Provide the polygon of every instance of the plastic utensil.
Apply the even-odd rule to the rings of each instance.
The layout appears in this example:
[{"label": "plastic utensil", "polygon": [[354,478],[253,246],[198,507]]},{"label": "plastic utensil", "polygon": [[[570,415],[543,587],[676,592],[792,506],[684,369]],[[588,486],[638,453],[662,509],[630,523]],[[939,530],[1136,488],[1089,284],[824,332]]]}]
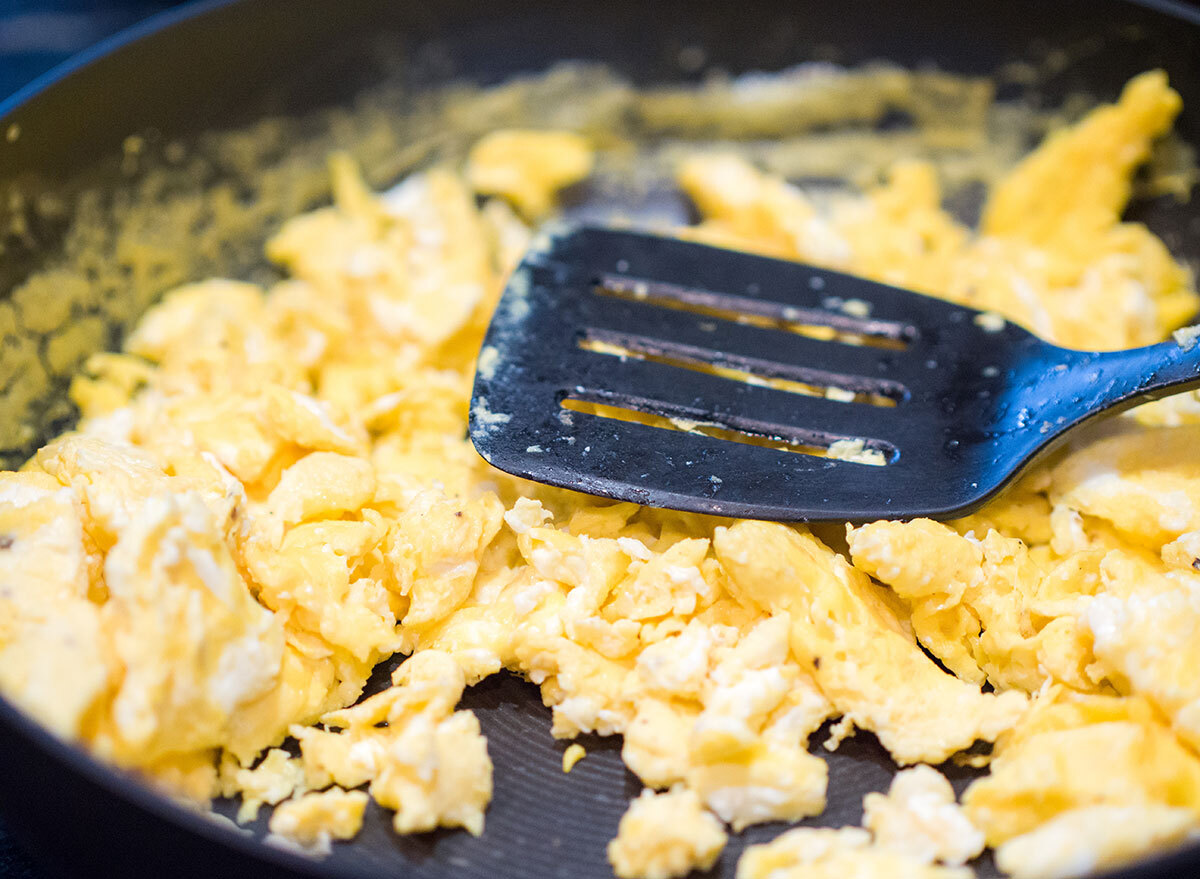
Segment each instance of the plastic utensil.
[{"label": "plastic utensil", "polygon": [[959,516],[975,509],[1082,423],[1200,384],[1200,348],[1186,329],[1173,340],[1138,349],[1104,353],[1069,350],[1045,342],[1000,316],[817,267],[633,231],[565,226],[543,233],[509,280],[482,348],[473,394],[470,430],[477,451],[495,467],[529,479],[640,504],[730,516],[799,521]]}]

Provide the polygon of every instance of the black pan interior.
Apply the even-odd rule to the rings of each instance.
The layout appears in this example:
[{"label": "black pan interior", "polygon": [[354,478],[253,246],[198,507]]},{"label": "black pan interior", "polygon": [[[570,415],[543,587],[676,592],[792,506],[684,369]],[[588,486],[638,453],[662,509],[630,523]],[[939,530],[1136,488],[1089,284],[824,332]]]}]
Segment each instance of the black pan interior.
[{"label": "black pan interior", "polygon": [[[16,127],[19,137],[0,139],[1,296],[9,296],[27,275],[53,262],[65,241],[65,222],[51,220],[15,235],[5,217],[13,192],[51,194],[69,202],[89,187],[117,195],[128,185],[121,172],[122,143],[130,133],[145,133],[151,145],[198,137],[207,129],[234,129],[275,113],[307,118],[319,108],[350,104],[363,89],[392,76],[417,89],[459,77],[487,84],[567,58],[602,61],[638,84],[678,81],[699,75],[678,66],[682,48],[702,47],[710,66],[735,72],[782,69],[815,58],[850,64],[877,59],[989,75],[1010,61],[1069,57],[1020,96],[1051,106],[1077,90],[1109,99],[1132,74],[1164,66],[1186,103],[1176,131],[1188,142],[1200,144],[1200,14],[1169,2],[1136,4],[1119,0],[992,0],[970,4],[937,0],[908,5],[880,0],[834,4],[803,0],[744,0],[738,3],[618,0],[596,5],[510,0],[421,3],[392,0],[244,0],[199,4],[160,18],[134,40],[102,47],[83,63],[0,107],[0,134]],[[586,737],[589,755],[569,777],[558,768],[564,744],[548,737],[549,716],[532,685],[502,674],[470,690],[463,704],[479,713],[495,765],[496,792],[482,840],[450,831],[402,839],[391,834],[385,814],[374,810],[361,837],[322,863],[276,851],[170,804],[47,735],[0,700],[0,737],[6,756],[0,808],[37,859],[63,875],[314,876],[609,877],[604,848],[638,783],[620,764],[618,740]],[[861,733],[830,756],[830,807],[814,824],[858,823],[863,792],[885,788],[895,767],[870,735]],[[1134,208],[1181,257],[1200,257],[1195,234],[1200,208],[1159,199]],[[28,434],[2,451],[10,466],[73,417],[61,400],[62,384],[51,382],[41,403],[30,410]],[[1200,869],[1200,847],[1122,872],[1122,878],[1191,875]],[[752,829],[731,843],[712,874],[731,877],[742,845],[768,839],[782,828],[770,825]],[[198,274],[258,270],[245,260],[257,240],[194,267]],[[969,771],[946,766],[959,789],[970,779]],[[318,134],[299,122],[290,130],[298,137]],[[115,324],[106,344],[115,344],[122,328]],[[367,169],[382,184],[388,169]],[[986,861],[978,874],[996,875]]]}]

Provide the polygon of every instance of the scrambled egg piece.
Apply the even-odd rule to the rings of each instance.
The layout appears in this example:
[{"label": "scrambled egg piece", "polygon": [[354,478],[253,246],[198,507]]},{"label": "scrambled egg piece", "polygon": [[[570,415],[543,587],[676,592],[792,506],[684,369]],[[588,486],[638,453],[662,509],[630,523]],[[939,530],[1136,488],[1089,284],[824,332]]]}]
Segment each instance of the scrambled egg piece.
[{"label": "scrambled egg piece", "polygon": [[907,603],[914,632],[922,645],[959,677],[968,681],[1034,692],[1047,681],[1060,681],[1082,690],[1094,689],[1097,683],[1088,676],[1094,660],[1085,628],[1076,617],[1078,602],[1054,603],[1064,591],[1074,596],[1092,592],[1081,580],[1096,568],[1097,559],[1072,557],[1043,567],[1024,542],[990,529],[981,540],[969,532],[964,536],[948,525],[922,519],[909,522],[876,522],[848,531],[848,546],[855,565],[889,587]]},{"label": "scrambled egg piece", "polygon": [[274,805],[304,789],[306,781],[303,765],[282,749],[272,748],[253,769],[242,768],[233,760],[231,766],[221,766],[225,773],[223,793],[230,796],[240,793],[242,800],[237,815],[237,820],[242,823],[255,820],[262,805]]},{"label": "scrambled egg piece", "polygon": [[998,846],[1030,832],[1069,811],[1096,806],[1161,806],[1187,810],[1200,819],[1200,760],[1180,742],[1143,697],[1075,695],[1062,688],[1054,688],[1038,701],[1029,715],[997,742],[989,776],[974,781],[963,796],[964,807],[971,821],[983,830],[989,845]]},{"label": "scrambled egg piece", "polygon": [[105,659],[106,642],[100,606],[89,598],[93,571],[100,563],[98,551],[85,542],[82,499],[48,475],[40,473],[6,473],[0,476],[0,597],[0,685],[5,695],[58,735],[68,738],[81,737],[83,720],[105,691],[115,671]]},{"label": "scrambled egg piece", "polygon": [[586,139],[576,133],[560,131],[503,130],[493,132],[481,138],[471,150],[466,167],[467,179],[476,192],[487,195],[499,195],[509,199],[528,219],[539,219],[551,210],[557,190],[588,177],[593,167],[593,151]]},{"label": "scrambled egg piece", "polygon": [[679,788],[660,794],[648,789],[632,802],[620,822],[617,837],[608,845],[608,857],[616,875],[622,879],[668,879],[685,875],[693,869],[708,869],[714,864],[726,842],[726,834],[719,821],[703,809],[700,799],[693,791]]},{"label": "scrambled egg piece", "polygon": [[[844,553],[835,533],[645,509],[527,483],[488,468],[466,439],[470,388],[482,337],[504,281],[559,190],[592,172],[593,148],[576,132],[507,130],[482,137],[461,169],[437,164],[373,194],[345,155],[331,158],[334,204],[286,221],[266,250],[289,277],[267,287],[221,278],[174,289],[146,314],[121,353],[95,355],[70,389],[84,419],[0,484],[0,690],[51,729],[181,797],[242,796],[242,820],[273,803],[272,836],[318,852],[358,831],[368,796],[392,811],[397,833],[456,827],[482,833],[493,771],[477,718],[456,708],[465,687],[505,668],[529,678],[552,711],[552,735],[622,734],[624,761],[649,789],[633,802],[608,853],[621,877],[669,877],[712,865],[726,841],[726,829],[820,815],[829,771],[808,740],[828,719],[832,746],[857,728],[872,731],[900,764],[944,761],[981,740],[994,743],[990,775],[971,784],[960,810],[945,779],[926,766],[906,771],[865,803],[867,829],[795,829],[744,854],[739,879],[859,875],[959,879],[984,838],[1017,877],[1065,876],[1119,862],[1192,834],[1200,809],[1200,692],[1193,681],[1200,532],[1195,397],[1141,409],[1032,473],[976,514],[956,522],[880,522],[849,529]],[[1179,100],[1159,71],[1132,79],[1118,100],[1051,137],[991,191],[980,230],[967,229],[946,210],[934,168],[907,160],[866,191],[820,201],[731,152],[691,154],[676,175],[703,219],[679,234],[847,271],[985,309],[990,327],[1011,319],[1062,345],[1111,350],[1165,339],[1200,306],[1190,273],[1145,226],[1120,222],[1135,171],[1178,112]],[[393,654],[407,655],[386,690],[362,699],[372,668]],[[828,452],[879,465],[878,456],[849,439]],[[289,734],[300,743],[299,759],[277,748]],[[564,770],[583,752],[568,746]]]},{"label": "scrambled egg piece", "polygon": [[738,863],[737,879],[842,879],[847,876],[898,879],[970,879],[974,874],[969,868],[938,866],[903,853],[878,847],[872,844],[870,834],[861,828],[845,827],[836,829],[802,827],[784,832],[769,843],[749,846]]},{"label": "scrambled egg piece", "polygon": [[107,596],[98,613],[109,637],[99,663],[114,668],[111,701],[99,708],[92,740],[97,752],[128,767],[221,746],[247,760],[275,741],[283,730],[256,709],[279,686],[286,640],[279,620],[253,598],[229,546],[229,506],[219,475],[210,467],[204,477],[169,476],[153,459],[131,448],[85,437],[67,437],[43,449],[30,465],[63,482],[85,510],[84,527],[109,546],[100,571]]},{"label": "scrambled egg piece", "polygon": [[859,728],[873,730],[898,763],[941,762],[980,739],[992,741],[1019,718],[1026,706],[1026,697],[1015,689],[995,696],[942,671],[923,653],[893,605],[868,577],[805,531],[778,524],[748,521],[717,529],[713,541],[719,560],[729,573],[734,589],[743,599],[791,617],[790,649],[812,669],[817,685],[839,711]]},{"label": "scrambled egg piece", "polygon": [[1107,805],[1085,807],[1066,811],[1029,832],[1006,841],[996,851],[996,865],[1015,879],[1073,879],[1130,862],[1140,855],[1171,848],[1197,835],[1197,815],[1190,809],[1158,805],[1124,806]]},{"label": "scrambled egg piece", "polygon": [[929,766],[921,765],[900,771],[893,779],[887,794],[870,793],[865,796],[863,826],[872,832],[876,844],[926,863],[940,862],[950,865],[961,865],[978,856],[984,849],[984,835],[972,825],[958,805],[951,785],[943,775]]},{"label": "scrambled egg piece", "polygon": [[393,825],[398,833],[426,832],[439,826],[463,827],[475,836],[483,832],[484,810],[492,794],[492,765],[476,717],[468,711],[453,711],[465,686],[464,674],[449,656],[439,651],[423,650],[404,663],[393,673],[393,686],[349,708],[323,715],[321,722],[341,732],[298,726],[292,731],[300,743],[307,781],[318,789],[332,782],[348,789],[369,782],[369,795],[382,805],[395,810]]},{"label": "scrambled egg piece", "polygon": [[1109,523],[1125,540],[1155,550],[1187,533],[1200,530],[1200,474],[1193,465],[1190,452],[1200,440],[1200,422],[1169,427],[1148,427],[1099,439],[1078,450],[1053,469],[1051,493],[1055,503]]},{"label": "scrambled egg piece", "polygon": [[[1117,105],[1099,108],[1078,125],[1051,134],[1046,141],[991,193],[981,224],[985,233],[1043,242],[1066,249],[1085,235],[1108,232],[1119,224],[1122,210],[1130,198],[1132,173],[1148,158],[1152,141],[1168,129],[1183,106],[1180,97],[1167,86],[1165,73],[1154,71],[1133,79],[1126,87]],[[1059,197],[1064,187],[1081,197],[1069,199]]]},{"label": "scrambled egg piece", "polygon": [[349,791],[333,788],[327,791],[307,793],[279,804],[273,812],[269,824],[271,835],[269,841],[285,840],[299,846],[306,852],[328,853],[331,847],[331,840],[344,840],[353,838],[360,830],[368,796],[360,791]]},{"label": "scrambled egg piece", "polygon": [[[1192,661],[1200,658],[1200,647],[1195,636],[1200,618],[1200,576],[1193,569],[1161,571],[1160,566],[1131,554],[1125,555],[1113,550],[1101,564],[1101,579],[1110,587],[1084,603],[1083,624],[1092,635],[1094,654],[1120,691],[1141,694],[1169,718],[1179,738],[1194,749],[1200,748],[1200,686],[1196,681]],[[1136,589],[1121,588],[1121,584],[1137,583]]]}]

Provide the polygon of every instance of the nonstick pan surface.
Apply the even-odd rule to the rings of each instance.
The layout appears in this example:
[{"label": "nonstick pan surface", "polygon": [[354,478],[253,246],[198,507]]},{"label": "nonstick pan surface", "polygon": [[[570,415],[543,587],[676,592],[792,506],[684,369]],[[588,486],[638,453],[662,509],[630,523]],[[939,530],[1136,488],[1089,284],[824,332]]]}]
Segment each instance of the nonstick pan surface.
[{"label": "nonstick pan surface", "polygon": [[[0,205],[10,205],[14,190],[70,201],[84,191],[119,193],[126,185],[121,157],[131,133],[158,144],[246,126],[269,115],[309,116],[321,108],[348,106],[363,89],[391,76],[418,90],[459,78],[489,84],[566,59],[601,61],[639,85],[677,81],[698,75],[679,66],[680,50],[700,47],[710,67],[732,71],[777,70],[816,58],[851,64],[878,59],[971,74],[990,74],[1011,62],[1057,56],[1068,59],[1023,96],[1050,106],[1076,91],[1110,99],[1130,76],[1154,66],[1165,67],[1186,108],[1175,129],[1185,141],[1200,144],[1200,13],[1172,2],[991,0],[969,4],[936,0],[910,5],[881,0],[832,4],[806,0],[745,0],[736,4],[630,0],[591,4],[517,1],[416,3],[401,0],[244,0],[197,4],[162,15],[77,58],[0,106]],[[568,776],[560,770],[563,743],[549,737],[550,717],[534,685],[500,674],[470,689],[462,703],[479,715],[495,767],[495,794],[482,838],[446,831],[404,838],[393,835],[387,815],[372,805],[362,835],[320,862],[262,845],[265,818],[244,834],[188,811],[56,739],[0,699],[0,744],[4,769],[0,809],[30,853],[50,869],[67,876],[290,877],[610,877],[604,850],[630,797],[642,786],[620,763],[618,738],[583,737],[589,756]],[[870,734],[860,733],[829,755],[818,732],[813,746],[830,764],[829,807],[812,825],[858,824],[863,793],[886,788],[895,767]],[[19,235],[4,231],[0,297],[6,297],[31,273],[51,263],[68,244],[65,224],[50,220]],[[71,421],[62,382],[49,381],[41,399],[27,408],[23,431],[7,430],[0,454],[8,467]],[[1133,211],[1184,258],[1200,257],[1200,206],[1164,200],[1137,204]],[[1113,874],[1128,879],[1200,874],[1199,845]],[[732,876],[742,847],[776,836],[782,826],[765,824],[734,837],[711,875]],[[242,254],[257,251],[256,240],[192,267],[197,275],[249,271]],[[961,792],[973,771],[947,765],[944,769]],[[979,876],[997,875],[987,860],[977,865]],[[381,687],[390,669],[380,668],[374,682]],[[120,340],[117,320],[106,343]]]}]

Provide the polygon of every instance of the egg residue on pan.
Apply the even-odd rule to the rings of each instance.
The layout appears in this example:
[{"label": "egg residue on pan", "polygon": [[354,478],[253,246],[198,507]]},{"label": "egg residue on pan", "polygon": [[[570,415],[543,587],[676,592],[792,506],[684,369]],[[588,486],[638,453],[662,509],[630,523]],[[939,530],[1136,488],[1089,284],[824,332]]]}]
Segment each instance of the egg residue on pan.
[{"label": "egg residue on pan", "polygon": [[[451,826],[482,833],[493,770],[476,716],[455,708],[465,688],[505,668],[539,685],[557,737],[622,734],[624,762],[648,787],[631,805],[608,852],[617,876],[664,879],[714,864],[731,828],[818,816],[825,806],[827,764],[809,751],[809,736],[833,718],[836,738],[869,729],[904,769],[887,792],[868,795],[863,827],[793,829],[742,856],[738,877],[901,876],[959,879],[986,842],[1002,869],[1021,879],[1077,876],[1186,839],[1200,829],[1200,561],[1200,406],[1185,396],[1144,408],[1035,471],[975,515],[955,522],[879,522],[848,529],[844,551],[801,526],[708,518],[617,503],[528,483],[488,468],[464,439],[475,356],[504,279],[560,190],[591,172],[593,146],[570,131],[505,130],[484,137],[462,168],[437,164],[375,194],[345,157],[333,158],[334,204],[288,220],[266,249],[288,278],[269,287],[219,279],[177,288],[146,314],[121,353],[95,355],[71,388],[84,420],[0,480],[0,689],[55,733],[194,802],[240,794],[244,821],[270,806],[272,839],[316,853],[356,834],[368,796],[391,811],[398,834]],[[1113,350],[1168,338],[1200,305],[1190,273],[1145,226],[1121,221],[1134,174],[1181,107],[1160,71],[1131,80],[1118,101],[1055,133],[992,188],[978,230],[961,225],[946,209],[933,167],[902,160],[881,184],[822,202],[733,152],[694,153],[679,163],[677,180],[703,217],[681,235],[814,263],[966,303],[1068,346]],[[944,777],[928,766],[955,757],[991,765],[958,804]],[[359,701],[371,669],[395,653],[407,655],[386,690]],[[989,757],[961,754],[978,741],[995,743]],[[298,757],[278,747],[292,736]]]}]

